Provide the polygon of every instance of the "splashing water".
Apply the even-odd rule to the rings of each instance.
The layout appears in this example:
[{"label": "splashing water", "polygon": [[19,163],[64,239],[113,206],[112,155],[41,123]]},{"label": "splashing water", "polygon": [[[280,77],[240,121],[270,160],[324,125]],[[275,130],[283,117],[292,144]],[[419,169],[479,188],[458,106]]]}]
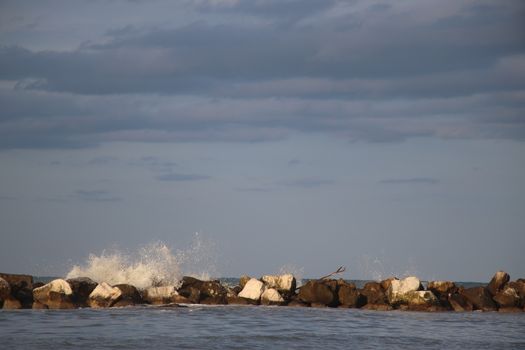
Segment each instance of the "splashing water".
[{"label": "splashing water", "polygon": [[210,279],[210,271],[216,272],[214,257],[211,253],[213,245],[196,234],[189,249],[179,250],[174,254],[166,244],[159,242],[149,244],[139,249],[136,254],[126,254],[118,250],[110,253],[104,252],[100,255],[91,254],[84,265],[74,265],[65,278],[88,277],[97,282],[105,282],[111,285],[125,283],[133,285],[139,289],[143,289],[153,286],[173,285],[178,286],[183,274],[203,279]]}]

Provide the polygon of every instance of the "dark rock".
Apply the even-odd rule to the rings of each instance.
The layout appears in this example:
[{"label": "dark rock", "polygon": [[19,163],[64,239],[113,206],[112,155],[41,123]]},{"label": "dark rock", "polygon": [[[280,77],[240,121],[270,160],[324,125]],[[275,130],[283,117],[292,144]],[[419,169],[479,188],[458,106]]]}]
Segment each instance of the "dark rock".
[{"label": "dark rock", "polygon": [[494,296],[495,295],[500,291],[501,291],[506,283],[509,282],[510,278],[509,274],[503,271],[498,271],[493,277],[486,288],[490,295]]},{"label": "dark rock", "polygon": [[299,300],[292,300],[288,302],[286,306],[293,307],[309,307],[311,306],[307,304],[302,302]]},{"label": "dark rock", "polygon": [[449,295],[448,300],[449,304],[450,304],[452,309],[457,312],[462,312],[471,311],[473,310],[473,306],[463,295],[458,293],[454,293],[454,294]]},{"label": "dark rock", "polygon": [[337,296],[334,292],[330,285],[322,281],[318,281],[312,280],[309,281],[299,289],[298,298],[303,302],[310,304],[321,304],[329,306],[337,306]]},{"label": "dark rock", "polygon": [[9,283],[10,286],[12,291],[15,292],[19,289],[27,288],[31,290],[33,289],[33,277],[29,275],[14,274],[10,274],[0,273],[0,278],[2,278]]},{"label": "dark rock", "polygon": [[49,308],[45,305],[37,301],[34,301],[32,307],[32,309],[47,309]]},{"label": "dark rock", "polygon": [[45,285],[45,283],[41,282],[35,282],[37,283],[33,283],[33,289],[35,289],[41,287]]},{"label": "dark rock", "polygon": [[182,284],[178,291],[179,294],[187,298],[193,303],[210,304],[227,304],[227,289],[221,285],[219,281],[204,281],[191,277],[185,276],[182,280]]},{"label": "dark rock", "polygon": [[475,287],[471,288],[463,289],[462,294],[473,306],[475,310],[490,311],[497,311],[497,306],[492,299],[490,294],[486,288],[482,287]]},{"label": "dark rock", "polygon": [[454,282],[448,281],[432,281],[428,283],[427,290],[432,291],[437,298],[441,299],[442,297],[447,298],[449,294],[457,293],[458,289]]},{"label": "dark rock", "polygon": [[360,292],[366,299],[366,303],[369,304],[379,305],[382,304],[388,304],[387,297],[380,283],[376,282],[367,282],[364,286]]},{"label": "dark rock", "polygon": [[518,293],[514,288],[510,287],[506,287],[497,293],[493,298],[493,299],[498,305],[501,308],[519,307],[521,303],[520,297]]},{"label": "dark rock", "polygon": [[236,286],[232,288],[233,294],[234,292],[236,296],[237,295],[242,291],[243,287],[239,286]]},{"label": "dark rock", "polygon": [[234,305],[257,305],[258,303],[257,301],[253,301],[253,300],[240,297],[236,296],[227,296],[227,304]]},{"label": "dark rock", "polygon": [[366,297],[361,294],[353,283],[345,283],[344,284],[340,283],[338,291],[338,298],[340,307],[355,308],[360,308],[366,304]]},{"label": "dark rock", "polygon": [[98,284],[94,281],[89,278],[85,277],[80,277],[78,278],[74,278],[66,280],[69,284],[73,293],[72,296],[72,301],[78,306],[82,307],[87,306],[87,301],[90,295],[97,286]]},{"label": "dark rock", "polygon": [[113,286],[121,291],[121,295],[119,299],[116,303],[111,306],[113,307],[120,307],[131,306],[143,303],[142,297],[138,291],[135,287],[129,284],[119,284],[117,285]]},{"label": "dark rock", "polygon": [[503,307],[498,310],[498,311],[504,313],[519,313],[525,311],[525,310],[522,309],[518,307]]}]

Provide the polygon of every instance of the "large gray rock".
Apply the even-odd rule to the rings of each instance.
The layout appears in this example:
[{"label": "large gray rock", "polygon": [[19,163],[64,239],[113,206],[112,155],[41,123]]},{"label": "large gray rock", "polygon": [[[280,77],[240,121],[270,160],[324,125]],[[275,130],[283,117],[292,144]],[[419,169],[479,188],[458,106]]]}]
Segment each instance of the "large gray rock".
[{"label": "large gray rock", "polygon": [[336,306],[338,301],[336,292],[330,282],[311,280],[304,285],[300,287],[298,295],[298,299],[303,302],[307,303],[313,306]]},{"label": "large gray rock", "polygon": [[176,303],[191,303],[188,299],[183,297],[179,294],[174,286],[162,286],[160,287],[151,287],[144,290],[142,296],[144,301],[150,304],[156,305]]},{"label": "large gray rock", "polygon": [[414,276],[410,276],[402,280],[392,280],[387,294],[389,303],[392,305],[408,304],[409,294],[411,292],[419,291],[423,289],[420,280]]},{"label": "large gray rock", "polygon": [[502,290],[506,283],[509,282],[510,278],[509,274],[503,271],[498,271],[492,278],[487,287],[488,288],[486,288],[490,295],[494,296],[495,295]]},{"label": "large gray rock", "polygon": [[262,276],[261,281],[265,284],[267,288],[271,288],[276,289],[279,293],[284,294],[288,296],[292,295],[295,291],[296,287],[296,281],[295,277],[291,274],[284,274],[282,275],[266,275]]},{"label": "large gray rock", "polygon": [[247,282],[242,290],[238,295],[239,297],[247,299],[254,301],[259,301],[265,289],[264,283],[256,279],[252,278]]},{"label": "large gray rock", "polygon": [[103,283],[98,284],[96,288],[92,291],[88,298],[88,305],[93,308],[105,308],[113,306],[119,299],[122,294],[121,289],[111,286],[105,282],[101,282]]},{"label": "large gray rock", "polygon": [[277,289],[272,288],[268,288],[262,293],[261,298],[261,304],[266,305],[283,305],[285,302],[284,298],[280,294]]},{"label": "large gray rock", "polygon": [[56,279],[41,287],[36,288],[32,291],[34,300],[35,301],[44,305],[50,309],[71,309],[76,307],[73,301],[73,292],[68,282],[62,279]]}]

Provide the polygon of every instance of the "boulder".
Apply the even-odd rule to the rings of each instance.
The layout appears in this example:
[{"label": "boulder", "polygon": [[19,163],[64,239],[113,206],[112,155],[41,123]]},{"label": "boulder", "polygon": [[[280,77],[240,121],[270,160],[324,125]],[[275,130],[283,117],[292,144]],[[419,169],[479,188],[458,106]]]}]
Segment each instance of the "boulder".
[{"label": "boulder", "polygon": [[387,291],[390,287],[391,284],[393,280],[398,280],[398,279],[394,277],[391,277],[381,281],[380,284],[383,291]]},{"label": "boulder", "polygon": [[392,280],[389,288],[387,292],[388,302],[392,305],[408,304],[408,293],[422,290],[423,288],[419,279],[413,275],[402,280]]},{"label": "boulder", "polygon": [[377,282],[367,282],[364,286],[360,292],[366,299],[366,304],[375,304],[379,305],[383,304],[387,304],[387,297],[384,290],[381,286],[381,283]]},{"label": "boulder", "polygon": [[331,285],[334,283],[323,281],[311,280],[301,287],[300,287],[298,295],[298,299],[313,306],[325,305],[328,306],[337,306],[337,295],[334,291],[334,286]]},{"label": "boulder", "polygon": [[506,287],[514,288],[517,292],[520,298],[520,306],[525,306],[525,281],[523,280],[518,280],[516,281],[515,281],[507,283]]},{"label": "boulder", "polygon": [[117,285],[113,286],[121,291],[121,295],[119,299],[116,303],[111,306],[113,307],[120,307],[131,306],[139,304],[143,302],[142,298],[138,290],[133,285],[127,284],[119,284]]},{"label": "boulder", "polygon": [[432,292],[427,290],[428,291],[411,291],[405,294],[405,298],[406,298],[409,310],[416,311],[437,311],[437,307],[439,306],[439,302],[436,296]]},{"label": "boulder", "polygon": [[491,311],[497,311],[497,306],[492,299],[490,294],[487,289],[488,288],[482,287],[474,287],[465,289],[460,292],[473,306],[474,310]]},{"label": "boulder", "polygon": [[472,311],[473,309],[473,305],[462,295],[458,293],[449,294],[448,301],[452,309],[457,312],[461,312]]},{"label": "boulder", "polygon": [[243,289],[238,295],[240,297],[251,300],[255,301],[259,301],[265,289],[264,283],[256,279],[252,278],[245,285]]},{"label": "boulder", "polygon": [[441,299],[442,297],[447,298],[449,294],[457,293],[458,289],[454,282],[450,281],[430,281],[427,286],[427,290],[431,291],[437,298]]},{"label": "boulder", "polygon": [[262,293],[261,298],[261,304],[266,305],[283,305],[285,302],[284,298],[280,294],[277,289],[272,288],[268,288]]},{"label": "boulder", "polygon": [[2,305],[3,301],[11,297],[11,288],[8,282],[2,278],[0,276],[0,306]]},{"label": "boulder", "polygon": [[74,278],[66,280],[69,284],[71,288],[73,293],[72,297],[72,301],[78,306],[88,306],[87,301],[90,295],[97,286],[98,284],[94,281],[89,278],[85,277],[80,277],[78,278]]},{"label": "boulder", "polygon": [[339,284],[338,295],[339,306],[343,307],[352,308],[360,308],[366,304],[366,297],[359,292],[356,287],[354,283],[345,283],[347,282]]},{"label": "boulder", "polygon": [[[11,293],[11,297],[21,302],[22,308],[31,308],[33,301],[33,297],[32,293],[33,287],[33,277],[29,275],[14,274],[10,274],[0,273],[0,278],[4,279],[8,283],[10,287]],[[14,301],[10,304],[14,305],[16,304]]]},{"label": "boulder", "polygon": [[178,290],[178,294],[188,299],[193,303],[210,304],[227,304],[227,289],[221,285],[219,281],[204,281],[191,277],[186,276],[183,277],[181,286]]},{"label": "boulder", "polygon": [[502,291],[497,292],[495,296],[493,296],[493,300],[497,303],[500,308],[504,308],[519,307],[521,303],[520,297],[518,293],[515,288],[510,287],[506,286]]},{"label": "boulder", "polygon": [[71,287],[68,282],[62,279],[56,279],[41,287],[35,288],[32,292],[34,301],[36,301],[46,306],[50,309],[68,309],[75,308],[72,298],[73,293]]},{"label": "boulder", "polygon": [[242,275],[239,280],[239,285],[241,289],[242,290],[245,286],[247,282],[251,279],[253,279],[250,276],[246,275]]},{"label": "boulder", "polygon": [[150,304],[158,305],[161,304],[168,304],[176,302],[177,298],[180,296],[176,290],[175,286],[162,286],[160,287],[152,287],[148,288],[144,291],[142,296],[144,301]]},{"label": "boulder", "polygon": [[119,288],[113,287],[105,282],[101,282],[103,283],[98,284],[96,288],[92,291],[88,298],[87,302],[90,307],[95,308],[105,308],[110,307],[118,301],[122,294],[121,290]]},{"label": "boulder", "polygon": [[488,285],[486,289],[487,289],[488,293],[493,296],[503,289],[504,285],[508,282],[509,282],[510,278],[509,274],[503,271],[498,271],[492,278]]},{"label": "boulder", "polygon": [[267,288],[271,288],[276,289],[280,293],[284,295],[290,296],[295,293],[296,285],[296,281],[295,277],[291,274],[285,274],[281,275],[266,275],[262,276],[261,281],[265,284]]}]

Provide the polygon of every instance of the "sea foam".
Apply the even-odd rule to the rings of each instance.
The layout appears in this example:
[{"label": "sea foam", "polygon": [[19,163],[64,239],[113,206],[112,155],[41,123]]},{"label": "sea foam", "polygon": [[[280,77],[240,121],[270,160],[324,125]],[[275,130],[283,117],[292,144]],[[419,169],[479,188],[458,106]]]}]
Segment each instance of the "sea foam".
[{"label": "sea foam", "polygon": [[125,253],[118,250],[109,252],[105,251],[99,255],[91,254],[83,265],[74,265],[68,273],[66,278],[88,277],[99,283],[106,282],[111,285],[125,283],[133,285],[140,289],[156,286],[179,285],[182,275],[187,275],[203,279],[210,279],[212,273],[216,272],[215,256],[213,252],[213,244],[201,238],[198,233],[196,233],[190,247],[174,252],[163,242],[157,242],[146,245],[133,254]]}]

